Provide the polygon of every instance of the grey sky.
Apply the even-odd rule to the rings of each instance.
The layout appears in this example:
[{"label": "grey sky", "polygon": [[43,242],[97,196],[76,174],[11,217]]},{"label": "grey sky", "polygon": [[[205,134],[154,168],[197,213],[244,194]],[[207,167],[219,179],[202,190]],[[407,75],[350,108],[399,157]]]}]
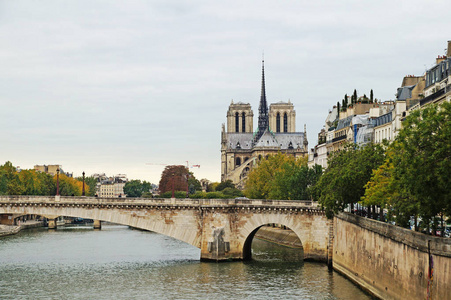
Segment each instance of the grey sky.
[{"label": "grey sky", "polygon": [[433,64],[436,55],[443,55],[447,40],[451,39],[451,1],[334,1],[170,1],[0,1],[0,165],[8,160],[23,168],[31,168],[36,164],[61,164],[65,170],[79,176],[83,170],[88,174],[104,172],[110,175],[124,172],[130,179],[140,179],[158,183],[164,166],[150,165],[145,163],[168,164],[201,164],[201,169],[192,169],[198,179],[205,178],[215,181],[220,180],[220,130],[231,100],[249,102],[257,117],[261,77],[261,58],[264,50],[267,97],[269,103],[292,100],[297,114],[297,130],[301,131],[306,123],[310,149],[317,143],[317,136],[331,107],[356,88],[361,96],[373,89],[376,99],[391,100],[406,74],[420,75]]}]

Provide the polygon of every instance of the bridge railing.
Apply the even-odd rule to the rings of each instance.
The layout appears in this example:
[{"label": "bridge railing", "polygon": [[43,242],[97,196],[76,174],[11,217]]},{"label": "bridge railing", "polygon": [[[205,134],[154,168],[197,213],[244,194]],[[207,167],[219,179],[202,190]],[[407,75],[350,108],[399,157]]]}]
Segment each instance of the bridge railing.
[{"label": "bridge railing", "polygon": [[91,197],[69,196],[35,196],[21,195],[19,196],[13,195],[7,196],[0,196],[0,202],[39,202],[43,203],[47,202],[74,203],[84,204],[88,203],[97,204],[124,204],[147,205],[166,205],[189,206],[275,206],[308,207],[317,208],[317,202],[298,200],[277,200],[255,199],[207,199],[175,198],[107,198]]}]

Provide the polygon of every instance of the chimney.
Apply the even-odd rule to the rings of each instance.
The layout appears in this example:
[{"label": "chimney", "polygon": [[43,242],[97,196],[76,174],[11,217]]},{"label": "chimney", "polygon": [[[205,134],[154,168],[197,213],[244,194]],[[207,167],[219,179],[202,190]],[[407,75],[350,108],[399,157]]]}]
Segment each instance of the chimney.
[{"label": "chimney", "polygon": [[446,59],[446,56],[441,56],[439,55],[436,59],[436,63],[437,65]]},{"label": "chimney", "polygon": [[447,56],[448,58],[451,57],[451,40],[449,40],[448,43],[447,52]]}]

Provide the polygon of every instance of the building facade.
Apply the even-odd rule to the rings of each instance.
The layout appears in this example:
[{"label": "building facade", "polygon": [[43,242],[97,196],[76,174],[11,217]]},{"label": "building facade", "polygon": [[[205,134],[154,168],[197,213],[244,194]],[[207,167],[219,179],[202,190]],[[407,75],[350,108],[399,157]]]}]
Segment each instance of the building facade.
[{"label": "building facade", "polygon": [[112,177],[107,177],[104,172],[100,174],[93,174],[92,176],[97,180],[96,189],[96,197],[117,198],[122,198],[126,197],[123,189],[128,180],[125,174],[119,174]]},{"label": "building facade", "polygon": [[55,176],[57,173],[66,175],[68,177],[73,177],[73,173],[65,172],[63,170],[61,165],[35,165],[33,169],[39,172],[50,174],[51,176]]},{"label": "building facade", "polygon": [[266,94],[264,70],[264,64],[262,64],[262,72],[261,93],[258,117],[258,128],[253,132],[253,112],[250,104],[241,102],[236,103],[232,102],[229,107],[227,113],[227,128],[223,123],[221,135],[221,181],[231,180],[238,188],[242,189],[247,178],[248,173],[257,163],[261,159],[280,152],[294,156],[295,158],[306,156],[308,151],[308,145],[305,125],[304,132],[295,132],[296,124],[295,119],[296,115],[293,104],[290,101],[286,102],[279,102],[271,104],[268,109]]}]

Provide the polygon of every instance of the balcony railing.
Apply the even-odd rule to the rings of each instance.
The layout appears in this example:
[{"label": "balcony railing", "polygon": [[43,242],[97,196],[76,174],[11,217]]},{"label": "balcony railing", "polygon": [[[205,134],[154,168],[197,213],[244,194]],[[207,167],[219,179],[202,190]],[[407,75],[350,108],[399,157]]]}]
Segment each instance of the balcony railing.
[{"label": "balcony railing", "polygon": [[347,138],[347,135],[342,135],[344,136],[337,137],[332,140],[332,142],[335,142],[343,140]]}]

